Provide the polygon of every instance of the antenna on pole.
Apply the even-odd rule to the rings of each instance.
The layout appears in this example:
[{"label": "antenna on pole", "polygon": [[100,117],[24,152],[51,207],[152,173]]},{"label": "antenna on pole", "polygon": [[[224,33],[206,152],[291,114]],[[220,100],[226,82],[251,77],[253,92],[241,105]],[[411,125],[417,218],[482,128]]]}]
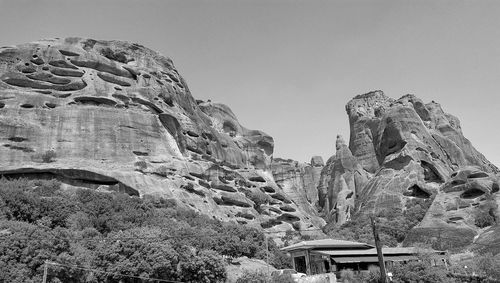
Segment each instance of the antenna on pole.
[{"label": "antenna on pole", "polygon": [[380,241],[378,232],[378,228],[376,225],[374,214],[370,216],[371,222],[371,224],[377,252],[379,262],[381,278],[380,277],[381,282],[386,283],[387,283],[387,279],[386,272],[385,263],[383,254]]}]

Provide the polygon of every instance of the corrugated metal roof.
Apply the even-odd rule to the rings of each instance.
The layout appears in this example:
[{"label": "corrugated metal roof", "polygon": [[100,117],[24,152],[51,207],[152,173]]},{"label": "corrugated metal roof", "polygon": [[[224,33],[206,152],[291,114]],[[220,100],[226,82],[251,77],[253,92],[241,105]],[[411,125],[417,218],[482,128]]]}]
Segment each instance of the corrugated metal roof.
[{"label": "corrugated metal roof", "polygon": [[374,247],[374,246],[364,243],[350,241],[331,239],[321,239],[323,240],[303,241],[298,243],[287,247],[280,249],[284,251],[289,251],[301,249],[324,248],[363,248],[370,249]]}]

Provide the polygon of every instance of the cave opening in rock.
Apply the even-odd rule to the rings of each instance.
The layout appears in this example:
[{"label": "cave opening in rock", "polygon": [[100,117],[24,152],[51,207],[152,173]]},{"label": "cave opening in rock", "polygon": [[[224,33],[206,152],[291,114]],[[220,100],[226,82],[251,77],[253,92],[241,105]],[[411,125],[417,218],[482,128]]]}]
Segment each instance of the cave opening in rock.
[{"label": "cave opening in rock", "polygon": [[485,192],[481,190],[476,188],[472,188],[472,189],[467,190],[460,195],[461,198],[468,199],[472,199],[476,198],[485,194]]},{"label": "cave opening in rock", "polygon": [[[56,173],[49,170],[33,170],[5,172],[0,173],[0,176],[8,179],[15,179],[24,178],[32,180],[41,179],[45,180],[56,179],[62,183],[77,187],[86,188],[96,190],[102,185],[108,186],[110,190],[127,194],[131,196],[140,196],[139,192],[136,190],[127,186],[111,177],[101,176],[92,172],[80,170],[66,169],[68,170],[63,169]],[[93,174],[97,178],[92,178]],[[73,176],[69,176],[74,172]]]},{"label": "cave opening in rock", "polygon": [[468,176],[468,178],[484,178],[489,177],[488,174],[487,174],[484,172],[475,172],[477,173],[473,173]]},{"label": "cave opening in rock", "polygon": [[495,193],[499,191],[500,189],[499,185],[496,183],[495,182],[492,186],[491,193]]},{"label": "cave opening in rock", "polygon": [[427,162],[422,160],[421,162],[421,166],[424,170],[424,180],[427,182],[433,182],[440,183],[444,183],[444,181],[443,179],[437,171],[437,169],[431,164]]},{"label": "cave opening in rock", "polygon": [[429,199],[431,195],[432,194],[430,194],[415,184],[407,189],[407,191],[403,194],[406,196],[417,197],[415,198]]}]

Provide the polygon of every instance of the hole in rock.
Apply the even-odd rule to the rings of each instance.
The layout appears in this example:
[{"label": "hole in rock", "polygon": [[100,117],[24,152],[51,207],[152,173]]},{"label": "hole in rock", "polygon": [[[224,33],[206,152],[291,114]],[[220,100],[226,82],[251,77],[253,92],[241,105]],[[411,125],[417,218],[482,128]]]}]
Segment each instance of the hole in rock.
[{"label": "hole in rock", "polygon": [[449,221],[454,221],[463,220],[463,217],[451,217],[450,216]]},{"label": "hole in rock", "polygon": [[147,156],[150,154],[147,152],[137,151],[133,151],[134,154],[138,156]]},{"label": "hole in rock", "polygon": [[279,216],[278,216],[277,220],[288,222],[291,222],[300,221],[300,219],[299,217],[288,213],[285,213]]},{"label": "hole in rock", "polygon": [[498,183],[494,183],[492,186],[491,193],[495,193],[499,191],[500,190],[499,185]]},{"label": "hole in rock", "polygon": [[54,108],[58,106],[56,104],[47,102],[47,103],[44,104],[49,108]]},{"label": "hole in rock", "polygon": [[463,184],[467,183],[463,180],[453,180],[451,183],[452,186],[454,186]]},{"label": "hole in rock", "polygon": [[476,198],[485,194],[485,192],[481,190],[476,188],[472,188],[464,192],[460,195],[461,198],[468,199],[472,199]]},{"label": "hole in rock", "polygon": [[266,154],[267,155],[272,155],[273,153],[273,145],[265,141],[261,141],[263,140],[259,141],[258,140],[257,144]]},{"label": "hole in rock", "polygon": [[459,172],[455,172],[451,174],[451,178],[456,177],[458,173]]},{"label": "hole in rock", "polygon": [[467,177],[470,178],[482,178],[489,177],[488,174],[487,174],[483,172],[477,172],[472,174],[471,174]]},{"label": "hole in rock", "polygon": [[20,107],[25,108],[32,108],[35,106],[31,104],[23,104],[21,105],[20,106]]},{"label": "hole in rock", "polygon": [[1,102],[0,103],[0,108],[4,108],[5,107],[5,103]]},{"label": "hole in rock", "polygon": [[435,167],[431,164],[427,162],[422,160],[421,163],[421,165],[424,170],[424,180],[428,182],[430,182],[443,183],[444,181],[442,177],[440,176]]},{"label": "hole in rock", "polygon": [[269,186],[264,186],[266,187],[262,187],[262,189],[264,192],[271,193],[275,193],[275,189]]},{"label": "hole in rock", "polygon": [[22,142],[27,140],[27,138],[14,136],[15,137],[9,137],[8,140],[16,142]]},{"label": "hole in rock", "polygon": [[427,192],[415,184],[409,188],[407,190],[404,194],[405,196],[409,196],[413,197],[426,199],[430,198],[431,195]]},{"label": "hole in rock", "polygon": [[188,130],[187,132],[187,136],[188,135],[192,137],[198,137],[200,136],[196,133],[192,131]]},{"label": "hole in rock", "polygon": [[227,133],[234,133],[236,132],[236,128],[231,122],[225,121],[223,124],[223,131]]},{"label": "hole in rock", "polygon": [[68,185],[83,187],[91,189],[97,189],[99,186],[104,185],[108,186],[111,190],[124,193],[133,196],[139,196],[138,191],[120,182],[113,178],[86,170],[66,169],[43,170],[33,169],[20,169],[16,171],[4,172],[0,173],[0,177],[4,177],[8,179],[17,179],[21,178],[34,179],[57,179],[63,183],[70,184]]},{"label": "hole in rock", "polygon": [[259,176],[253,176],[255,177],[250,177],[249,180],[253,182],[266,182],[266,181],[263,177]]}]

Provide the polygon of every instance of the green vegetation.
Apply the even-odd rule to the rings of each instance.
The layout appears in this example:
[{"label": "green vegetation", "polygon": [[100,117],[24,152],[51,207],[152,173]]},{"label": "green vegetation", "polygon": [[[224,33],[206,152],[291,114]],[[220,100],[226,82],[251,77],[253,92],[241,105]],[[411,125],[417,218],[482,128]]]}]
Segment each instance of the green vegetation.
[{"label": "green vegetation", "polygon": [[31,160],[35,162],[45,163],[49,163],[54,162],[57,155],[55,151],[53,150],[48,150],[42,153],[33,154],[31,157]]},{"label": "green vegetation", "polygon": [[[432,202],[432,199],[421,199],[415,198],[407,202],[404,211],[398,210],[387,210],[379,212],[377,218],[380,224],[380,237],[383,244],[389,246],[395,246],[399,243],[403,242],[411,228],[418,224],[423,218],[425,214]],[[326,226],[324,230],[327,234],[333,238],[357,241],[372,244],[374,243],[372,230],[369,217],[366,215],[355,215],[352,220],[339,227]]]},{"label": "green vegetation", "polygon": [[441,266],[431,267],[427,262],[423,261],[418,262],[414,261],[404,264],[396,264],[393,269],[393,282],[398,283],[417,283],[421,282],[426,283],[432,283],[436,282],[443,283],[452,283],[457,281],[450,277],[447,270]]},{"label": "green vegetation", "polygon": [[483,228],[494,225],[496,223],[496,219],[495,212],[497,210],[497,206],[495,202],[487,202],[487,203],[481,206],[474,214],[475,225],[479,227],[479,228]]},{"label": "green vegetation", "polygon": [[[63,265],[50,265],[48,282],[139,282],[123,275],[157,278],[190,282],[220,282],[226,278],[223,256],[234,257],[244,256],[262,259],[266,258],[265,235],[258,229],[231,223],[224,223],[177,206],[175,202],[163,199],[143,199],[116,193],[101,193],[85,189],[60,190],[58,181],[30,180],[25,179],[13,180],[0,179],[0,282],[41,282],[45,260]],[[269,240],[270,262],[278,268],[287,268],[289,262],[273,242]],[[75,268],[70,266],[84,267],[93,271]]]},{"label": "green vegetation", "polygon": [[125,52],[121,51],[117,52],[115,52],[109,48],[106,48],[101,50],[101,55],[111,60],[117,61],[123,63],[127,63],[128,61],[127,57]]},{"label": "green vegetation", "polygon": [[148,164],[143,160],[141,160],[136,162],[135,161],[134,165],[137,169],[135,170],[142,171],[143,171],[147,169],[148,168]]}]

